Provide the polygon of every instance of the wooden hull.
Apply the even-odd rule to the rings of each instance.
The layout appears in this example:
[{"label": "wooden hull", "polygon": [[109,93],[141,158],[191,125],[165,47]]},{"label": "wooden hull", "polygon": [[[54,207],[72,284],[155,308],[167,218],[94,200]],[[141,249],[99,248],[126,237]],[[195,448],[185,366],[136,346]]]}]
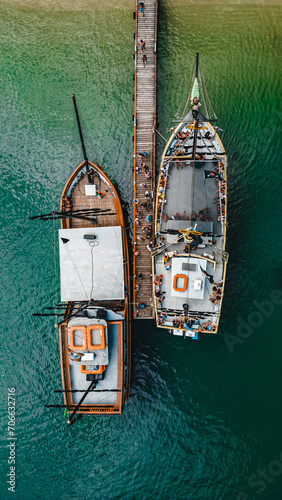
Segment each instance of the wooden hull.
[{"label": "wooden hull", "polygon": [[[61,225],[62,229],[91,228],[97,228],[118,226],[121,228],[122,240],[124,285],[124,300],[95,301],[95,296],[93,304],[106,309],[112,314],[118,311],[124,318],[118,321],[108,320],[108,330],[112,333],[115,345],[115,367],[111,366],[111,371],[116,370],[116,385],[114,389],[115,393],[111,395],[114,400],[105,404],[106,396],[101,391],[101,398],[90,403],[86,401],[78,408],[77,413],[84,414],[120,414],[129,394],[131,371],[131,308],[130,287],[129,254],[124,218],[120,201],[115,188],[102,169],[88,161],[91,171],[91,179],[97,188],[98,196],[85,196],[85,187],[88,183],[88,177],[86,171],[84,162],[77,167],[68,180],[63,191],[61,199],[61,211],[67,213],[71,211],[98,209],[104,211],[97,215],[97,219],[94,225],[90,222],[74,218],[62,219]],[[73,412],[78,402],[77,392],[72,392],[74,385],[72,378],[73,368],[69,360],[67,319],[60,327],[59,332],[62,382],[64,394],[64,404],[69,412]],[[82,303],[66,302],[65,319],[72,310]],[[75,390],[80,389],[76,380]],[[96,388],[99,392],[99,381]],[[83,387],[80,392],[82,397]]]}]

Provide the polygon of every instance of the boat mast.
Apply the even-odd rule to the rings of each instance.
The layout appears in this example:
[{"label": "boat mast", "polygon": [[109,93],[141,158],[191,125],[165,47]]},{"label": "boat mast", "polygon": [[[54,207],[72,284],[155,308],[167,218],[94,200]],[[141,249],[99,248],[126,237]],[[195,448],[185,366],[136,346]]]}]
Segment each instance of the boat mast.
[{"label": "boat mast", "polygon": [[[192,170],[193,168],[192,177],[192,181],[191,186],[192,184],[191,195],[191,219],[192,217],[193,208],[194,194],[194,184],[195,166],[196,156],[197,138],[199,119],[197,115],[194,122],[194,136],[192,152]],[[196,53],[196,62],[195,79],[198,78],[199,58],[199,53]]]},{"label": "boat mast", "polygon": [[198,73],[199,57],[199,53],[196,53],[196,65],[195,78],[198,78]]},{"label": "boat mast", "polygon": [[76,118],[78,126],[81,144],[84,158],[86,169],[88,180],[89,183],[92,184],[92,181],[90,176],[88,160],[85,147],[84,141],[82,133],[78,111],[76,103],[76,98],[74,93],[72,96],[75,110]]}]

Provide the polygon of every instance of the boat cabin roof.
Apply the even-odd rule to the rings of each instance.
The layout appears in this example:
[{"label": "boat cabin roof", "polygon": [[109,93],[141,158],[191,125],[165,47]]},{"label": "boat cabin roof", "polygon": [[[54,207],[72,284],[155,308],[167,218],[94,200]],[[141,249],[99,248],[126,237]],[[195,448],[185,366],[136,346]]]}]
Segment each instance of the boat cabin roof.
[{"label": "boat cabin roof", "polygon": [[120,225],[110,227],[81,228],[69,229],[59,229],[59,236],[60,266],[61,288],[61,301],[84,301],[92,299],[99,300],[117,300],[124,299],[124,279],[122,234]]}]

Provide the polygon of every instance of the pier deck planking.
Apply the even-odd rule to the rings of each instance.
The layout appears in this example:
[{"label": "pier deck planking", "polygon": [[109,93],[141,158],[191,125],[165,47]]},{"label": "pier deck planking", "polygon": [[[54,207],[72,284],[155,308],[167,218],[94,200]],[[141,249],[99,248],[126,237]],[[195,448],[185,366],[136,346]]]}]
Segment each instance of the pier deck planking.
[{"label": "pier deck planking", "polygon": [[[134,80],[135,84],[134,101],[134,204],[133,218],[134,222],[133,269],[133,284],[134,318],[145,319],[154,318],[151,253],[147,248],[153,240],[154,216],[155,182],[156,103],[157,26],[158,10],[158,0],[146,0],[144,14],[138,10],[138,0],[136,3],[135,22],[135,73]],[[148,166],[152,178],[146,179],[144,168],[140,166],[142,162]],[[145,41],[146,45],[142,55],[139,45],[140,40]],[[149,156],[143,159],[138,155],[143,151],[148,151]],[[143,55],[147,55],[147,63],[144,68],[142,60]],[[137,302],[147,305],[143,308],[137,308]],[[144,226],[151,229],[146,232],[142,231]],[[142,203],[147,203],[148,207],[141,207]],[[146,221],[146,216],[150,216],[150,222]],[[149,196],[145,196],[145,191],[149,191]],[[146,188],[140,185],[146,183]],[[138,277],[142,272],[143,278]],[[142,216],[137,212],[142,211]]]}]

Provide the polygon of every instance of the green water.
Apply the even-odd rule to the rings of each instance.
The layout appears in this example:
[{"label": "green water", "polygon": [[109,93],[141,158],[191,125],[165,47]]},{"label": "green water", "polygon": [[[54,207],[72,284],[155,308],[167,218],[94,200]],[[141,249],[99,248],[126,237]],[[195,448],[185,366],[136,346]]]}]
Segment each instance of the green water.
[{"label": "green water", "polygon": [[[122,417],[85,418],[68,428],[61,409],[44,409],[44,403],[62,403],[61,395],[52,392],[61,387],[58,341],[53,318],[35,318],[30,314],[59,301],[58,265],[53,264],[57,251],[52,222],[29,221],[29,216],[58,208],[60,195],[67,178],[82,157],[70,94],[76,93],[89,158],[100,162],[118,187],[131,224],[133,131],[133,1],[35,1],[2,1],[0,11],[1,215],[1,358],[1,444],[0,499],[130,499],[236,500],[255,499],[280,500],[282,496],[281,305],[272,303],[268,317],[250,314],[259,309],[253,304],[274,298],[273,291],[282,289],[281,246],[281,201],[279,143],[280,54],[281,12],[278,2],[217,2],[160,0],[158,63],[158,119],[160,131],[164,136],[184,95],[195,53],[199,50],[207,88],[222,129],[221,137],[229,157],[229,209],[228,248],[230,256],[222,316],[218,337],[204,336],[197,342],[176,338],[156,329],[154,322],[135,322],[133,337],[133,368],[131,394]],[[16,493],[8,492],[7,475],[9,469],[7,393],[12,386],[16,391]],[[248,325],[238,338],[239,316]],[[164,144],[160,138],[158,149],[159,158]]]}]

